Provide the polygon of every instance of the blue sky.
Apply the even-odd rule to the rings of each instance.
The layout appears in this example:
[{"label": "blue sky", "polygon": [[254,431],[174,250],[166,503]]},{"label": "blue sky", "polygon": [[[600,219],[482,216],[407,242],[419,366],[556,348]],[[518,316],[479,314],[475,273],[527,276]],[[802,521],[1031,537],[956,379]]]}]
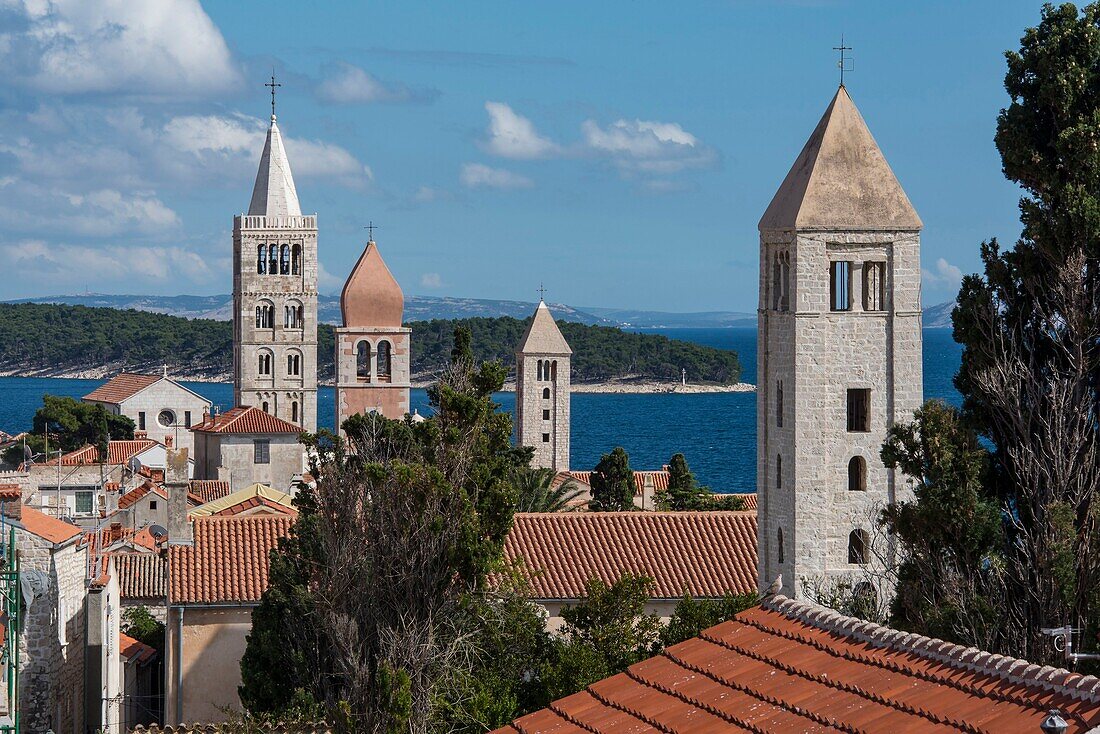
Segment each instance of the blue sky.
[{"label": "blue sky", "polygon": [[1039,2],[619,2],[313,3],[169,0],[158,3],[4,0],[0,8],[0,195],[0,256],[11,271],[0,287],[0,299],[60,293],[218,293],[230,290],[231,216],[247,207],[269,108],[265,82],[273,65],[282,84],[277,107],[304,211],[319,213],[323,292],[336,292],[361,250],[368,220],[380,225],[375,239],[407,294],[534,300],[542,281],[552,302],[672,311],[756,309],[758,219],[831,98],[838,82],[834,50],[843,31],[855,60],[846,85],[922,218],[925,304],[953,298],[960,274],[978,269],[978,243],[991,235],[1012,243],[1019,232],[1016,188],[1004,181],[992,139],[998,110],[1005,105],[1003,54],[1039,16]]}]

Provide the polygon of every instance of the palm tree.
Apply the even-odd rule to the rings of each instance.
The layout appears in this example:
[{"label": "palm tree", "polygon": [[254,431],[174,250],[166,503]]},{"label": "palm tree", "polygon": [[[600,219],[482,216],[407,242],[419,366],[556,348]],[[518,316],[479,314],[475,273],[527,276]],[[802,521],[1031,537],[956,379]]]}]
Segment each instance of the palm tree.
[{"label": "palm tree", "polygon": [[557,474],[554,470],[542,468],[526,468],[517,471],[514,476],[514,484],[518,490],[517,512],[553,512],[572,511],[575,507],[574,503],[584,492],[580,484],[570,477],[555,485]]}]

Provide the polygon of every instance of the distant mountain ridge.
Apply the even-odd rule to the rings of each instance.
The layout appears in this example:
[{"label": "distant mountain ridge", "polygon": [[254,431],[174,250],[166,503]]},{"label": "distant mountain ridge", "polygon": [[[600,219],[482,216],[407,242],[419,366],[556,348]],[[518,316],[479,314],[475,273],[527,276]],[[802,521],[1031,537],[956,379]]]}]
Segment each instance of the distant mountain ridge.
[{"label": "distant mountain ridge", "polygon": [[[613,326],[623,328],[656,328],[669,327],[692,328],[756,327],[756,313],[717,311],[679,313],[598,307],[574,307],[563,304],[550,304],[556,319],[590,325]],[[144,311],[194,319],[232,320],[232,298],[227,294],[206,296],[188,295],[167,296],[87,294],[48,296],[11,300],[5,303],[47,303]],[[522,320],[531,316],[535,303],[520,301],[429,296],[407,296],[405,302],[405,320],[410,322],[437,319],[495,318],[505,316]],[[955,302],[949,302],[925,308],[924,328],[950,328],[950,314]],[[321,295],[319,299],[319,319],[322,323],[339,324],[341,320],[339,297]]]}]

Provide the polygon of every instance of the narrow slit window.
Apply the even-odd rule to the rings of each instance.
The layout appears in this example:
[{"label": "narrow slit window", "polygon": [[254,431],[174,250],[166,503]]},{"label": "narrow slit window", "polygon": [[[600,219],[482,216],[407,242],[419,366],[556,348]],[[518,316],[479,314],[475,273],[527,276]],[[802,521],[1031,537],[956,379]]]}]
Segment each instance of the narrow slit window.
[{"label": "narrow slit window", "polygon": [[847,394],[847,432],[870,432],[870,389],[848,389]]},{"label": "narrow slit window", "polygon": [[783,427],[784,395],[783,384],[783,380],[778,380],[776,386],[776,423],[777,427]]},{"label": "narrow slit window", "polygon": [[831,261],[830,266],[830,308],[834,311],[851,311],[851,261]]},{"label": "narrow slit window", "polygon": [[849,462],[848,469],[848,491],[865,491],[866,487],[866,462],[861,456],[853,456]]},{"label": "narrow slit window", "polygon": [[778,550],[777,559],[779,564],[783,564],[785,560],[784,541],[784,536],[782,528],[777,529],[777,546]]},{"label": "narrow slit window", "polygon": [[885,310],[885,262],[872,261],[863,263],[863,310],[873,312]]}]

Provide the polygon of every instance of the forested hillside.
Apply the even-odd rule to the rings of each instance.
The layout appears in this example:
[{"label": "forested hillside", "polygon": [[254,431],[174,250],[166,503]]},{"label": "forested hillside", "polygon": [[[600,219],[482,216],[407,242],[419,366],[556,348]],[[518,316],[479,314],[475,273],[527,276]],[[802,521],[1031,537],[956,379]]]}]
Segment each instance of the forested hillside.
[{"label": "forested hillside", "polygon": [[[232,327],[230,322],[182,318],[142,311],[49,304],[0,304],[0,370],[8,373],[57,374],[103,368],[151,371],[165,363],[176,376],[217,377],[231,373]],[[742,371],[736,353],[665,338],[659,335],[626,333],[618,329],[562,322],[559,327],[573,348],[573,381],[592,382],[628,376],[677,381],[681,368],[686,368],[693,381],[726,384],[738,382]],[[499,359],[508,366],[514,363],[514,350],[523,335],[527,321],[505,317],[463,319],[472,332],[475,355],[478,359]],[[413,375],[427,375],[447,364],[456,320],[434,320],[407,324],[413,329]],[[319,330],[318,361],[321,380],[331,378],[333,370],[333,327],[322,324]]]}]

